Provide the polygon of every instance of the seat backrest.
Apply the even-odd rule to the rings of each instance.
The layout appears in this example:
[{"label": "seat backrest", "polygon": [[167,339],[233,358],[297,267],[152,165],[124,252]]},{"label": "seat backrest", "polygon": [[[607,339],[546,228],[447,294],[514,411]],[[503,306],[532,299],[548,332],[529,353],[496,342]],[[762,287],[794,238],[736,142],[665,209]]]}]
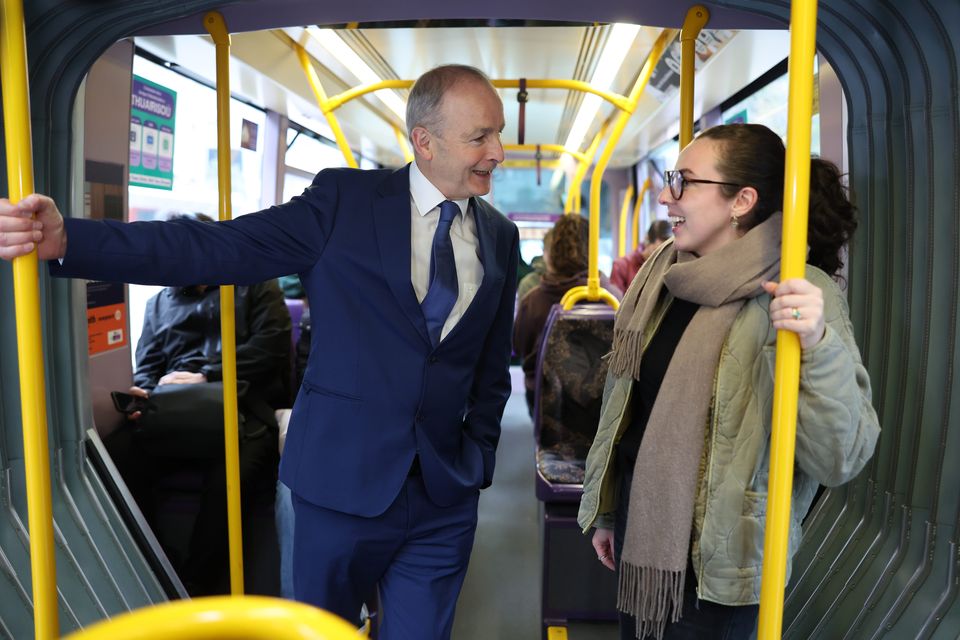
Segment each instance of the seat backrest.
[{"label": "seat backrest", "polygon": [[553,307],[543,331],[538,359],[534,413],[536,438],[541,449],[562,448],[565,457],[584,459],[596,433],[607,369],[607,360],[602,358],[611,350],[615,311],[606,304],[582,304],[565,311],[558,304]]}]

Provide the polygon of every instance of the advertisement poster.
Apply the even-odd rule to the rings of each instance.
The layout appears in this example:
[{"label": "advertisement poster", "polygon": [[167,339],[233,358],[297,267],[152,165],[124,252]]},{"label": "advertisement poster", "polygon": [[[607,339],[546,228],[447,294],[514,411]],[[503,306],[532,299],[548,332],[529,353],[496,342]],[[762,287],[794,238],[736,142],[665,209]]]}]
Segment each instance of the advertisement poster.
[{"label": "advertisement poster", "polygon": [[[679,37],[669,46],[654,69],[645,91],[662,103],[679,93],[681,61],[681,45]],[[695,47],[695,56],[694,65],[696,70],[702,69],[703,64],[727,44],[737,32],[728,30],[712,30],[704,29],[698,35]]]},{"label": "advertisement poster", "polygon": [[173,160],[175,125],[176,93],[155,83],[134,75],[131,97],[130,146],[129,160],[130,170],[129,179],[130,185],[135,185],[172,190],[173,178]]},{"label": "advertisement poster", "polygon": [[94,355],[126,346],[128,342],[126,332],[126,307],[124,297],[124,287],[123,283],[88,282],[87,289],[88,354]]}]

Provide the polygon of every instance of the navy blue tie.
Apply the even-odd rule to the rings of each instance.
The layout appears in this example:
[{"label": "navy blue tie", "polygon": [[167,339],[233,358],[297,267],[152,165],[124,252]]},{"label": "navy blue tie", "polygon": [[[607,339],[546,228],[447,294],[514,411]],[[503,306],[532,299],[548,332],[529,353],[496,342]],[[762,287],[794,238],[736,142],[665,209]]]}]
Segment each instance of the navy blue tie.
[{"label": "navy blue tie", "polygon": [[443,327],[457,300],[459,291],[455,259],[450,234],[452,221],[460,211],[457,203],[447,200],[440,204],[440,217],[433,241],[430,266],[430,284],[426,295],[421,304],[429,335],[434,347],[439,343]]}]

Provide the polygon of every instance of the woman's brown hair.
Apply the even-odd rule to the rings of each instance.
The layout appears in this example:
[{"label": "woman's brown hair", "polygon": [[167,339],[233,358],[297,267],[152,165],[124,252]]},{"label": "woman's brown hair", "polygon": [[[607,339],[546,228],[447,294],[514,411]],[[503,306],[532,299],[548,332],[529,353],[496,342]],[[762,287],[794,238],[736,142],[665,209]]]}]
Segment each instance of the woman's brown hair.
[{"label": "woman's brown hair", "polygon": [[[717,168],[723,180],[741,186],[720,186],[724,195],[731,199],[743,186],[750,186],[757,190],[758,199],[751,212],[739,218],[740,228],[746,230],[761,223],[783,207],[785,148],[780,137],[767,127],[757,124],[731,124],[713,127],[702,132],[699,137],[717,142],[718,157]],[[841,249],[849,240],[857,226],[856,209],[849,199],[838,168],[833,163],[815,157],[811,162],[811,173],[808,236],[809,252],[807,262],[834,276],[842,268]]]}]

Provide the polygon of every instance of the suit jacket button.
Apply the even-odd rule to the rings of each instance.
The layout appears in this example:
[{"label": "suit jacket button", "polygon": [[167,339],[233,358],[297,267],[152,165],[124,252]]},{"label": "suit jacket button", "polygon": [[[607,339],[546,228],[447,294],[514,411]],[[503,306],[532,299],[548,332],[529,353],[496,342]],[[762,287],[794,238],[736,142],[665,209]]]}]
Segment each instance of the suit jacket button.
[{"label": "suit jacket button", "polygon": [[430,356],[429,361],[430,364],[436,364],[439,360],[437,356]]}]

